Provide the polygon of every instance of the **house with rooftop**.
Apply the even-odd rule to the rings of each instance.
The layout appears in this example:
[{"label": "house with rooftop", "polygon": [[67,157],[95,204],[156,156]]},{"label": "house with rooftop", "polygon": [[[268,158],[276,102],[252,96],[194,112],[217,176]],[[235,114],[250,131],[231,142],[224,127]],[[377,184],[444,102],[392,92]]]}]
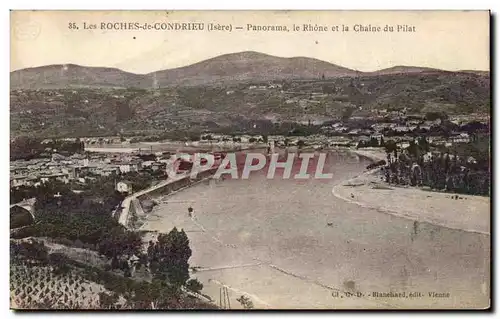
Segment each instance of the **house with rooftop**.
[{"label": "house with rooftop", "polygon": [[60,172],[62,173],[46,174],[40,176],[40,181],[43,183],[52,182],[58,180],[56,181],[60,181],[64,183],[69,183],[70,178],[68,173],[64,173]]},{"label": "house with rooftop", "polygon": [[121,181],[116,184],[116,190],[121,193],[125,193],[130,194],[133,192],[132,189],[132,184],[128,181]]},{"label": "house with rooftop", "polygon": [[470,136],[466,133],[460,133],[460,134],[453,136],[449,138],[449,142],[454,143],[469,143],[470,141]]}]

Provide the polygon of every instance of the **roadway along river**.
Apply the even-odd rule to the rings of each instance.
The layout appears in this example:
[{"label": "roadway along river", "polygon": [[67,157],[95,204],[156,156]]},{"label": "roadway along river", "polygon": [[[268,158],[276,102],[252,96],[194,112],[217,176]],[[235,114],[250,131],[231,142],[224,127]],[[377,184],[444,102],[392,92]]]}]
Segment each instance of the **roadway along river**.
[{"label": "roadway along river", "polygon": [[[189,265],[201,268],[194,274],[204,285],[203,292],[219,303],[220,285],[227,285],[232,309],[240,307],[236,299],[244,294],[250,297],[256,308],[441,308],[470,307],[483,308],[489,305],[490,236],[444,228],[420,222],[415,230],[414,222],[342,201],[332,195],[332,186],[362,172],[369,162],[352,155],[332,153],[326,159],[325,171],[333,173],[332,180],[284,180],[277,177],[271,181],[265,178],[266,172],[252,172],[249,180],[207,181],[168,197],[150,213],[142,229],[167,232],[175,226],[187,231],[193,252]],[[374,298],[372,292],[421,293],[422,297],[408,298]],[[336,295],[337,290],[362,292],[363,296],[342,298],[343,294]],[[449,297],[428,297],[430,292],[449,293]],[[196,213],[193,219],[188,216],[187,209],[191,205]]]}]

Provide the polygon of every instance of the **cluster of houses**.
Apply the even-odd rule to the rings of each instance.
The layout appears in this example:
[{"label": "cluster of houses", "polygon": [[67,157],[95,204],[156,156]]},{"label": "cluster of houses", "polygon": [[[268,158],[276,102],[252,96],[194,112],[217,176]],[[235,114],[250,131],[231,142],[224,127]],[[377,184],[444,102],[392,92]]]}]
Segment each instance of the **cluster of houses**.
[{"label": "cluster of houses", "polygon": [[[57,153],[52,154],[52,158],[39,158],[28,160],[10,161],[10,188],[16,188],[22,186],[39,186],[48,182],[58,181],[64,183],[74,182],[83,185],[100,176],[119,176],[123,174],[134,172],[140,173],[149,172],[147,173],[161,172],[158,176],[168,177],[167,166],[172,167],[177,174],[188,171],[193,167],[194,154],[180,154],[176,156],[169,152],[143,153],[139,152],[129,153],[94,153],[80,154],[76,153],[67,157]],[[130,183],[117,179],[116,187],[117,191],[127,193],[133,192]],[[213,153],[215,162],[222,157],[222,153]]]},{"label": "cluster of houses", "polygon": [[65,183],[73,181],[84,184],[98,176],[109,176],[113,174],[117,175],[132,172],[140,172],[147,169],[152,171],[165,170],[168,160],[168,156],[160,157],[156,160],[144,161],[139,156],[131,154],[74,154],[68,157],[55,153],[49,158],[38,158],[27,161],[12,161],[10,164],[10,187],[29,186],[37,186],[50,181],[59,181]]},{"label": "cluster of houses", "polygon": [[[410,135],[392,136],[388,137],[378,130],[353,129],[344,134],[332,136],[328,136],[324,134],[318,134],[306,136],[294,136],[272,135],[267,137],[268,141],[274,142],[276,146],[282,147],[291,146],[298,146],[301,142],[305,145],[317,147],[355,147],[361,142],[369,142],[374,139],[380,142],[382,139],[395,141],[397,146],[402,149],[408,147],[411,141],[415,141],[415,137]],[[236,137],[220,134],[207,134],[198,142],[192,143],[201,146],[207,144],[214,144],[221,145],[243,143],[255,144],[264,143],[264,138],[260,135],[243,135]],[[437,136],[431,136],[427,137],[428,142],[434,145],[440,145],[448,147],[456,143],[467,143],[471,141],[469,134],[464,132],[460,132],[448,138]],[[337,123],[328,128],[342,128],[341,124]]]},{"label": "cluster of houses", "polygon": [[[413,140],[416,133],[429,132],[434,129],[438,129],[441,124],[441,119],[437,119],[433,121],[423,120],[410,120],[403,124],[397,123],[377,123],[372,125],[368,128],[350,128],[343,123],[336,123],[329,125],[322,126],[322,131],[326,134],[331,134],[345,137],[355,142],[364,141],[369,141],[373,138],[379,139],[389,132],[393,133],[388,138],[397,142],[404,148],[405,144]],[[472,140],[467,132],[452,132],[450,137],[438,136],[428,136],[429,142],[435,145],[439,145],[450,146],[457,143],[468,143]]]},{"label": "cluster of houses", "polygon": [[[350,136],[370,135],[376,133],[380,134],[388,130],[399,133],[410,133],[419,130],[424,130],[428,131],[435,127],[439,127],[441,124],[441,119],[437,119],[433,121],[415,120],[409,120],[405,123],[383,122],[373,124],[369,127],[361,129],[359,128],[350,128],[347,124],[340,122],[329,125],[322,126],[322,131],[329,133],[340,134]],[[365,118],[358,118],[354,117],[350,120],[362,120]]]}]

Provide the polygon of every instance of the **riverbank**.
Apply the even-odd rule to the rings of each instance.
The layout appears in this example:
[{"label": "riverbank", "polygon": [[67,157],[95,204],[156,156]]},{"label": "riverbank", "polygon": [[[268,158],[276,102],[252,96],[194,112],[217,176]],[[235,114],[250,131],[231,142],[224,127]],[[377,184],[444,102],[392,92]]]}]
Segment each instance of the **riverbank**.
[{"label": "riverbank", "polygon": [[350,149],[351,153],[357,154],[357,155],[365,157],[372,161],[376,162],[378,161],[385,160],[387,159],[387,155],[384,149],[380,148],[363,148],[359,149]]},{"label": "riverbank", "polygon": [[[183,174],[172,177],[160,182],[157,184],[148,188],[135,193],[125,198],[122,203],[122,209],[118,218],[118,222],[127,228],[131,228],[130,227],[131,207],[138,217],[143,217],[146,215],[143,211],[142,207],[140,203],[140,198],[145,196],[147,197],[151,194],[158,196],[158,192],[165,188],[169,188],[168,193],[173,193],[185,188],[192,186],[207,178],[207,173],[210,177],[217,169],[218,162],[214,166],[209,168],[205,168],[199,171],[195,180],[191,178],[190,174],[186,175]],[[177,187],[176,184],[180,184]]]},{"label": "riverbank", "polygon": [[[369,309],[418,308],[422,309],[484,307],[488,300],[489,264],[489,237],[482,235],[423,224],[414,229],[413,221],[358,206],[333,196],[332,185],[339,184],[355,175],[362,175],[364,169],[369,163],[361,153],[356,156],[348,155],[345,151],[332,153],[325,167],[333,168],[333,180],[312,180],[306,181],[267,179],[265,174],[253,174],[250,179],[209,180],[158,200],[159,204],[147,215],[140,229],[153,238],[156,234],[168,232],[175,226],[188,234],[192,254],[189,263],[192,268],[191,275],[204,284],[203,293],[209,296],[218,304],[222,287],[227,287],[232,308],[242,308],[237,299],[243,295],[251,299],[256,309]],[[415,299],[381,298],[370,296],[371,292],[390,291],[425,291],[425,297]],[[452,293],[452,298],[430,299],[426,293],[437,289]],[[352,291],[364,293],[364,298],[341,298],[336,295]],[[195,210],[191,216],[186,211],[190,206]]]},{"label": "riverbank", "polygon": [[[204,167],[198,171],[196,179],[192,179],[189,174],[185,175],[183,174],[174,176],[160,182],[159,183],[148,188],[137,192],[128,196],[122,201],[121,210],[118,217],[118,222],[128,228],[130,227],[129,223],[131,207],[135,207],[138,206],[139,210],[139,215],[146,215],[142,213],[142,208],[136,202],[142,198],[147,197],[154,197],[173,193],[192,186],[207,178],[215,173],[221,163],[221,160],[216,160],[212,167],[206,168]],[[266,148],[258,147],[252,148],[240,149],[239,152],[245,152],[259,150],[257,149],[263,150]],[[168,188],[167,193],[163,190]],[[133,210],[137,212],[137,208]]]},{"label": "riverbank", "polygon": [[[481,196],[459,195],[457,200],[455,194],[429,191],[412,187],[399,187],[387,184],[382,180],[379,169],[375,169],[340,183],[333,187],[332,193],[339,198],[362,207],[376,210],[380,212],[409,219],[418,222],[425,222],[444,227],[483,234],[490,235],[490,198]],[[367,157],[374,161],[382,160],[382,152],[375,150],[352,150],[356,154]]]}]

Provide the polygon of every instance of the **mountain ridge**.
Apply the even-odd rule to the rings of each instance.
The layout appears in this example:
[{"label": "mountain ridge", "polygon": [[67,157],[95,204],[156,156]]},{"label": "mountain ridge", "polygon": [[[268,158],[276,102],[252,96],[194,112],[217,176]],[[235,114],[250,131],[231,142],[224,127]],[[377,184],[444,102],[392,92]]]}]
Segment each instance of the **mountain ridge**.
[{"label": "mountain ridge", "polygon": [[10,72],[11,88],[59,88],[85,86],[100,87],[129,87],[143,88],[177,86],[188,86],[207,85],[226,82],[251,81],[267,81],[293,79],[313,79],[366,76],[378,76],[402,73],[433,73],[437,72],[450,73],[465,73],[489,74],[489,71],[449,71],[432,68],[411,66],[396,66],[375,71],[369,72],[358,71],[315,58],[299,56],[295,57],[279,57],[254,51],[244,51],[240,52],[224,54],[184,66],[140,74],[129,72],[113,67],[86,66],[75,64],[55,64],[21,69]]}]

